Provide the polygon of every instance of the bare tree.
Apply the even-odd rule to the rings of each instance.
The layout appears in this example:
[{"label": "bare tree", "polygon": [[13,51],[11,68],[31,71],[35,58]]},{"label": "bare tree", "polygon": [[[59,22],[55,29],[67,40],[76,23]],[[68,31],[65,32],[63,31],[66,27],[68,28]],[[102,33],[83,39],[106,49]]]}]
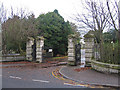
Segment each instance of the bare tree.
[{"label": "bare tree", "polygon": [[105,29],[106,31],[106,28],[109,28],[109,24],[108,21],[110,18],[110,16],[108,10],[106,10],[106,6],[101,0],[94,2],[96,1],[90,0],[85,0],[83,3],[85,11],[85,13],[79,14],[77,15],[76,19],[81,25],[82,23],[81,28],[83,28],[96,31],[95,36],[98,43],[100,43],[101,40],[102,42],[102,34]]},{"label": "bare tree", "polygon": [[7,11],[4,6],[3,3],[0,3],[0,22],[2,23],[8,18],[6,17]]},{"label": "bare tree", "polygon": [[[109,22],[114,28],[117,32],[118,42],[118,46],[120,46],[120,13],[119,8],[120,6],[118,6],[118,2],[114,0],[112,1],[114,2],[110,2],[110,0],[107,0],[106,5],[107,3],[107,8],[109,12],[110,16],[110,18]],[[120,47],[118,47],[118,55],[119,53],[118,58],[119,60],[120,56]],[[110,3],[111,4],[113,5],[113,8],[110,7]],[[115,12],[116,13],[113,13],[113,9]],[[120,1],[119,2],[120,4]],[[114,3],[115,4],[113,4],[113,3]],[[119,22],[116,22],[117,21]]]},{"label": "bare tree", "polygon": [[[78,13],[76,19],[81,25],[80,24],[81,28],[83,28],[95,31],[94,33],[96,41],[97,41],[97,44],[98,42],[100,46],[99,50],[100,48],[100,55],[104,55],[103,54],[104,50],[103,45],[103,40],[104,42],[103,36],[103,32],[109,30],[114,27],[117,32],[118,30],[118,5],[116,1],[110,0],[102,1],[104,0],[84,0],[82,3],[83,7],[84,5],[84,10],[82,11],[85,11],[81,14]],[[101,60],[103,59],[102,56],[101,56]],[[120,38],[120,33],[119,36]]]},{"label": "bare tree", "polygon": [[[120,45],[120,29],[118,28],[119,27],[119,24],[118,23],[119,22],[120,18],[119,18],[120,13],[118,8],[118,2],[116,0],[113,0],[113,2],[110,2],[110,0],[107,0],[106,3],[107,4],[107,9],[108,9],[110,16],[109,22],[111,24],[111,26],[113,26],[114,28],[117,31],[118,34],[117,33],[118,40]],[[110,6],[112,4],[113,6],[112,8]],[[113,13],[113,9],[115,11],[115,13]],[[114,3],[114,4],[113,3]],[[117,21],[118,21],[118,22]]]},{"label": "bare tree", "polygon": [[1,52],[5,53],[6,47],[5,42],[5,38],[3,38],[4,34],[3,36],[3,28],[2,24],[7,20],[7,16],[5,15],[7,15],[7,11],[4,6],[3,3],[0,3],[0,22],[2,30],[1,32],[2,40],[2,47],[3,51]]},{"label": "bare tree", "polygon": [[[112,0],[111,2],[111,0],[107,0],[106,2],[107,8],[109,12],[110,18],[108,21],[111,25],[112,26],[114,27],[117,32],[118,30],[118,22],[116,22],[118,19],[118,5],[116,0]],[[111,6],[112,6],[112,7],[111,8]]]},{"label": "bare tree", "polygon": [[[25,46],[26,40],[28,36],[33,36],[34,38],[37,34],[37,32],[35,22],[35,18],[33,14],[27,10],[25,9],[17,9],[17,11],[11,7],[11,13],[8,19],[9,20],[7,20],[2,24],[3,30],[3,47],[7,47],[8,52],[10,48],[11,49],[17,51],[21,53],[23,53],[23,46],[25,49]],[[4,50],[5,52],[3,53],[6,53],[5,48]]]},{"label": "bare tree", "polygon": [[120,0],[119,0],[118,7],[119,5],[118,9],[119,7],[118,12],[118,16],[119,20],[118,18],[119,22],[118,20],[119,26],[119,32],[120,30]]}]

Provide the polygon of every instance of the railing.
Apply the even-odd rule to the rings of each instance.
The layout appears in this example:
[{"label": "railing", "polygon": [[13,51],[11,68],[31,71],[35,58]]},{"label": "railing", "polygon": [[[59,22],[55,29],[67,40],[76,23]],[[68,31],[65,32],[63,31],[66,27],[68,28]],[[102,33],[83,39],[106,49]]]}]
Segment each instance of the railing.
[{"label": "railing", "polygon": [[118,43],[103,43],[100,48],[100,44],[95,44],[94,49],[94,58],[97,62],[98,61],[106,63],[115,64],[120,64],[120,59],[118,57],[119,53],[118,52],[118,47],[119,47]]}]

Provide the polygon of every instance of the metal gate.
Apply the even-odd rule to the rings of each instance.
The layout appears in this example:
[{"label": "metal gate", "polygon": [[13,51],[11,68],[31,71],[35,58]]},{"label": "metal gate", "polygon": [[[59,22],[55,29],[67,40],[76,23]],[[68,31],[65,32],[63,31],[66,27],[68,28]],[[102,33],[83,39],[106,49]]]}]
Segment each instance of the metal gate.
[{"label": "metal gate", "polygon": [[54,57],[53,56],[53,54],[52,47],[43,47],[43,59],[50,58]]},{"label": "metal gate", "polygon": [[81,60],[81,46],[82,45],[79,44],[75,45],[75,65],[76,65],[80,64]]},{"label": "metal gate", "polygon": [[36,40],[34,40],[34,44],[32,46],[32,61],[36,61]]}]

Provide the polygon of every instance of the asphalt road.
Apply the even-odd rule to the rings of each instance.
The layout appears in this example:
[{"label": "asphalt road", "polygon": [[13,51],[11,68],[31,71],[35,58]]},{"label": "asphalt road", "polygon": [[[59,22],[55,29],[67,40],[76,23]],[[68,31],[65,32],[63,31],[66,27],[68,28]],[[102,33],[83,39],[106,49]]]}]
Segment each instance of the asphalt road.
[{"label": "asphalt road", "polygon": [[32,66],[34,67],[21,67],[7,68],[3,68],[2,73],[2,88],[86,88],[82,86],[75,86],[67,84],[66,85],[66,81],[64,80],[60,80],[57,78],[56,78],[52,75],[52,71],[58,68],[60,68],[60,66],[58,67],[41,68],[36,67]]},{"label": "asphalt road", "polygon": [[[3,70],[1,67],[0,69],[2,69],[2,75],[1,73],[0,76],[0,80],[2,76],[2,88],[86,88],[82,86],[77,86],[79,85],[75,86],[70,84],[65,83],[68,81],[63,80],[59,80],[59,79],[53,76],[52,72],[57,69],[63,67],[61,66],[57,66],[45,68],[43,68],[33,66],[28,67],[30,66],[26,67],[21,67],[3,68]],[[85,50],[81,50],[81,62],[84,63],[85,63]],[[13,64],[6,64],[3,66],[10,66]],[[18,65],[17,63],[16,65]],[[84,65],[83,66],[84,68]]]}]

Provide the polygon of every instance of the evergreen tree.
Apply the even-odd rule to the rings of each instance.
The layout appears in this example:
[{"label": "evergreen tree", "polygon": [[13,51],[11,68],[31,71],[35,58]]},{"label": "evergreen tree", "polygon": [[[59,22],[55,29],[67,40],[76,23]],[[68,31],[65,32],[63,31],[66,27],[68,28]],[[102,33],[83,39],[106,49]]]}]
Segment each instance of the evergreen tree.
[{"label": "evergreen tree", "polygon": [[58,54],[65,55],[66,51],[67,53],[68,36],[68,35],[72,33],[71,27],[68,21],[66,22],[65,22],[63,17],[58,13],[58,10],[54,10],[53,12],[49,12],[46,14],[41,14],[37,19],[37,25],[38,23],[37,27],[40,32],[39,31],[39,35],[40,35],[44,36],[45,40],[45,47],[52,47],[53,49],[53,53],[55,57]]}]

